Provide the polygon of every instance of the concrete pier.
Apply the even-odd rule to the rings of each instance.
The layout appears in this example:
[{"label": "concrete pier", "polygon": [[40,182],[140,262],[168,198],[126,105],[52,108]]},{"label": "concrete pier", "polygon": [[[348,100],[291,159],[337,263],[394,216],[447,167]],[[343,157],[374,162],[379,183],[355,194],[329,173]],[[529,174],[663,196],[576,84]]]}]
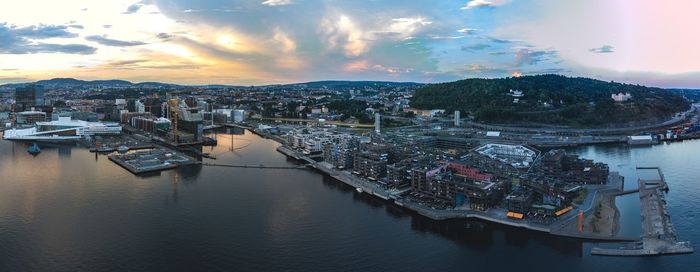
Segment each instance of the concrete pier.
[{"label": "concrete pier", "polygon": [[112,155],[108,156],[109,160],[119,165],[134,174],[138,174],[166,170],[176,168],[180,166],[187,165],[197,164],[197,161],[193,158],[178,152],[161,149],[153,149],[155,150],[141,151],[120,155]]},{"label": "concrete pier", "polygon": [[640,204],[642,223],[642,233],[640,241],[620,245],[616,248],[593,248],[591,253],[596,255],[619,256],[642,256],[676,254],[692,254],[694,250],[690,242],[686,241],[679,241],[672,223],[668,211],[664,192],[669,188],[660,169],[656,167],[638,167],[637,170],[655,170],[658,175],[652,178],[641,178],[638,180],[639,186]]}]

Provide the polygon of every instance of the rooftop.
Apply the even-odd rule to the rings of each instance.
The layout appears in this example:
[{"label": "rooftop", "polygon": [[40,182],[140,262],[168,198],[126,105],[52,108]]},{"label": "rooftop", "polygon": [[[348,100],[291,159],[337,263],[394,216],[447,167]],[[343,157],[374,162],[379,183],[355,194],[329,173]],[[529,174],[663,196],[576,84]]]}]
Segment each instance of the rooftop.
[{"label": "rooftop", "polygon": [[475,150],[478,153],[499,161],[509,164],[517,168],[528,168],[538,155],[537,151],[522,145],[493,144],[487,144],[480,147]]}]

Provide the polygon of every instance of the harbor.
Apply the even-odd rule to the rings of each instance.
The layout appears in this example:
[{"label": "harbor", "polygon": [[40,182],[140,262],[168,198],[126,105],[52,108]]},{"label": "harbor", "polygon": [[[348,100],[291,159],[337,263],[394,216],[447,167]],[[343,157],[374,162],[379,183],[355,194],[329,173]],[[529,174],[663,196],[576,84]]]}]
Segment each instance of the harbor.
[{"label": "harbor", "polygon": [[[264,171],[215,167],[184,167],[144,178],[132,175],[103,156],[97,161],[84,149],[74,150],[71,159],[64,158],[59,162],[65,166],[97,164],[87,171],[85,182],[79,179],[73,182],[83,182],[97,196],[101,186],[113,186],[114,196],[107,199],[112,202],[118,201],[119,205],[109,203],[111,207],[124,207],[144,215],[138,222],[158,221],[166,214],[166,222],[178,222],[183,215],[193,221],[200,217],[193,213],[180,214],[171,212],[184,208],[200,214],[208,212],[213,206],[209,203],[216,203],[230,215],[223,215],[224,220],[215,220],[212,224],[225,224],[227,230],[240,228],[240,218],[265,214],[266,208],[259,208],[260,198],[250,186],[280,193],[262,200],[280,208],[287,207],[288,214],[294,214],[292,199],[323,199],[324,203],[311,203],[315,209],[325,209],[310,225],[322,226],[328,222],[327,213],[337,215],[339,222],[332,227],[334,236],[341,230],[359,222],[369,221],[382,229],[374,238],[358,241],[365,249],[367,245],[378,246],[392,243],[388,238],[402,232],[412,233],[408,237],[427,239],[432,243],[439,243],[440,254],[454,253],[456,249],[479,251],[487,250],[487,254],[500,255],[516,250],[530,263],[544,268],[559,267],[546,262],[555,258],[565,264],[581,261],[586,270],[621,262],[639,271],[647,269],[663,271],[667,268],[677,268],[681,271],[692,271],[693,255],[674,256],[654,259],[655,264],[649,265],[648,258],[616,258],[588,255],[592,246],[613,247],[618,244],[633,244],[638,238],[616,242],[552,236],[547,232],[492,222],[479,217],[480,212],[473,211],[471,217],[458,217],[450,211],[444,212],[445,218],[451,217],[456,219],[434,220],[425,215],[438,216],[438,211],[426,207],[419,213],[420,206],[409,208],[399,206],[400,201],[386,200],[367,193],[357,193],[356,188],[335,179],[329,175],[317,175],[315,171],[281,170]],[[692,184],[691,179],[685,177],[695,175],[695,169],[690,167],[696,160],[691,155],[689,163],[676,160],[667,163],[650,156],[651,149],[632,149],[622,145],[613,147],[583,149],[582,154],[598,161],[605,153],[610,158],[617,158],[623,153],[625,160],[609,161],[610,165],[622,165],[636,162],[638,157],[651,158],[643,161],[643,165],[661,165],[667,175],[680,171],[682,175],[671,175],[668,181],[671,193],[666,199],[671,204],[685,201],[692,205],[679,207],[669,211],[674,218],[674,226],[680,238],[690,238],[694,245],[697,238],[686,220],[676,220],[680,213],[694,214],[692,197],[678,184]],[[207,162],[220,164],[285,166],[315,169],[303,162],[293,162],[269,146],[275,143],[253,136],[248,130],[245,135],[236,135],[234,144],[242,146],[240,140],[253,141],[250,147],[237,151],[241,157],[229,151],[227,135],[219,133],[219,146],[210,152],[217,155],[217,160]],[[42,145],[42,154],[34,159],[26,153],[27,143],[16,143],[18,152],[15,156],[24,158],[23,164],[42,163],[52,161],[58,151],[54,147]],[[685,142],[655,147],[654,154],[678,154],[679,150],[693,150],[698,142]],[[136,186],[143,189],[151,200],[145,202],[149,208],[132,207],[134,196],[127,195]],[[637,178],[629,178],[623,191],[631,192],[627,196],[639,199],[633,192]],[[214,196],[202,195],[201,205],[191,205],[193,197],[210,190],[217,192]],[[56,172],[66,181],[77,179],[68,173]],[[639,213],[639,207],[630,211],[629,206],[621,206],[621,212]],[[265,155],[261,161],[258,152],[267,154],[268,150],[280,154],[275,156]],[[626,169],[617,169],[626,177],[634,177]],[[289,220],[308,220],[303,216],[292,216]],[[173,206],[173,200],[177,191],[178,206]],[[5,167],[17,167],[8,159]],[[314,248],[323,247],[323,243],[312,243]],[[501,240],[516,238],[518,243]],[[115,208],[106,210],[111,217],[119,217],[109,212]],[[514,225],[520,220],[506,220]],[[404,237],[394,243],[405,243]],[[239,201],[238,197],[245,197],[248,201]],[[630,237],[630,233],[622,231],[622,235]],[[4,172],[13,178],[13,171]],[[99,169],[100,174],[90,174]],[[469,263],[482,261],[470,259]],[[103,229],[110,229],[105,222]],[[242,211],[231,211],[237,207]],[[467,221],[458,218],[472,218]],[[188,223],[183,229],[190,229]],[[424,250],[414,250],[418,254]],[[577,213],[574,209],[569,215]],[[164,238],[174,239],[172,235]],[[12,142],[2,141],[8,145]]]}]

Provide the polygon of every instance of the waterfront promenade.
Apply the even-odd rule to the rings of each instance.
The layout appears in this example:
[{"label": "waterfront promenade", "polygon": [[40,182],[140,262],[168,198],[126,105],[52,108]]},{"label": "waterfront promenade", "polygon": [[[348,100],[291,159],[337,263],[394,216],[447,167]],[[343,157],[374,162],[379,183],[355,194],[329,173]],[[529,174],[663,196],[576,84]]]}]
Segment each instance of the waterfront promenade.
[{"label": "waterfront promenade", "polygon": [[[628,237],[599,235],[594,233],[579,233],[576,229],[576,214],[571,212],[559,218],[551,224],[545,224],[527,220],[511,219],[506,216],[508,210],[498,207],[494,207],[482,212],[473,210],[461,209],[440,210],[431,208],[411,201],[400,196],[407,190],[387,190],[376,184],[353,175],[349,172],[332,168],[329,164],[322,162],[317,162],[281,144],[276,150],[289,157],[306,162],[319,171],[332,177],[337,180],[355,188],[362,192],[390,201],[394,204],[413,211],[421,215],[434,220],[443,220],[465,218],[475,218],[500,224],[542,232],[560,236],[584,239],[615,241],[636,241],[638,237]],[[600,197],[604,194],[613,194],[621,190],[622,181],[619,175],[615,172],[612,179],[616,181],[607,185],[589,185],[589,193],[580,208],[586,212],[591,212],[592,206],[596,201],[596,197]]]},{"label": "waterfront promenade", "polygon": [[[515,219],[507,217],[508,210],[502,207],[492,207],[484,211],[457,208],[453,209],[436,209],[402,196],[410,190],[388,190],[377,184],[344,170],[338,169],[325,162],[318,162],[311,158],[284,145],[284,138],[275,138],[281,145],[276,150],[290,157],[308,163],[307,165],[333,178],[354,188],[359,192],[372,195],[434,220],[442,220],[466,218],[474,218],[508,226],[546,233],[557,236],[603,242],[609,245],[617,245],[617,248],[605,248],[595,247],[590,253],[597,255],[620,256],[635,256],[692,253],[693,249],[689,242],[678,242],[667,211],[663,191],[668,188],[661,172],[657,167],[659,179],[640,181],[639,188],[643,220],[642,225],[644,232],[642,237],[619,235],[619,211],[615,203],[615,198],[620,195],[633,193],[637,190],[624,191],[624,177],[616,172],[610,172],[607,183],[598,185],[581,185],[589,192],[579,205],[575,205],[573,211],[565,214],[549,222],[543,222],[526,219]],[[583,214],[583,230],[579,230],[579,220],[577,210]]]}]

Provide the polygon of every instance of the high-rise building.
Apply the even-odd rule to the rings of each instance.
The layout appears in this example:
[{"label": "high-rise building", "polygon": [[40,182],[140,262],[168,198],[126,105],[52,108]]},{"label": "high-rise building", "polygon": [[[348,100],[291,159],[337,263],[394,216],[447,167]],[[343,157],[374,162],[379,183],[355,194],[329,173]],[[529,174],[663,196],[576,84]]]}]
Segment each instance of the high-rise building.
[{"label": "high-rise building", "polygon": [[456,127],[460,127],[461,123],[460,111],[455,111],[454,114],[454,126]]},{"label": "high-rise building", "polygon": [[236,123],[240,123],[245,121],[245,117],[246,113],[245,110],[232,110],[231,113],[232,121]]},{"label": "high-rise building", "polygon": [[15,93],[16,111],[26,111],[31,109],[31,107],[38,106],[42,106],[44,103],[44,90],[43,86],[39,85],[28,85],[28,86],[16,88]]},{"label": "high-rise building", "polygon": [[380,133],[381,131],[380,126],[381,118],[379,113],[375,113],[375,122],[374,127],[375,125],[375,131],[376,133]]}]

